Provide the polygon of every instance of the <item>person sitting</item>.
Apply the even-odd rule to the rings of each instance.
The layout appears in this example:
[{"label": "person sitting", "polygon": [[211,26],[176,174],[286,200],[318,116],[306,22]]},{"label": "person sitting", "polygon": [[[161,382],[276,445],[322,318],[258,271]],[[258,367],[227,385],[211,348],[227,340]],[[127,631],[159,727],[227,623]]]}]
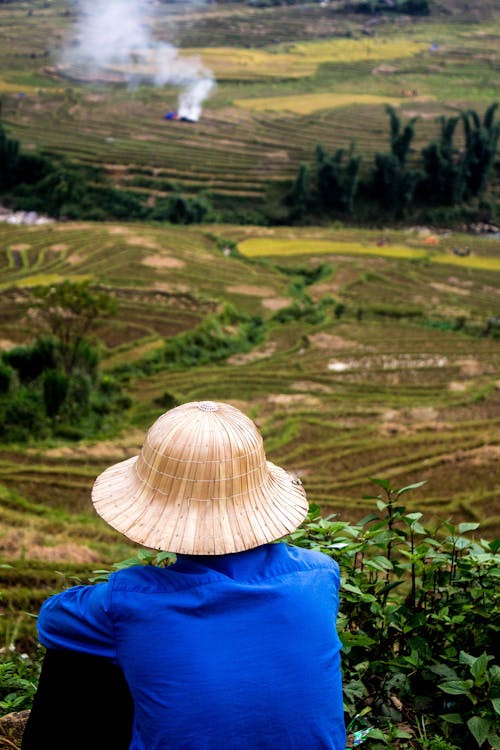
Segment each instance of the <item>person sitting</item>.
[{"label": "person sitting", "polygon": [[[117,733],[117,742],[106,747],[115,750],[129,743],[130,750],[344,750],[346,741],[343,709],[340,643],[336,628],[339,599],[340,574],[337,562],[319,552],[298,548],[281,540],[301,524],[309,510],[305,492],[299,479],[266,459],[262,435],[250,417],[226,402],[201,401],[182,404],[161,415],[150,428],[139,454],[106,468],[97,478],[91,491],[94,508],[107,524],[141,547],[176,553],[176,561],[169,566],[135,565],[114,571],[105,582],[75,586],[50,597],[42,604],[37,623],[39,640],[49,653],[87,655],[121,671],[125,683],[120,692],[124,725],[131,721],[131,732]],[[86,711],[79,718],[82,730],[94,720]],[[109,721],[120,721],[119,706]],[[78,725],[73,730],[76,739],[80,730]],[[78,746],[68,739],[67,748]]]}]

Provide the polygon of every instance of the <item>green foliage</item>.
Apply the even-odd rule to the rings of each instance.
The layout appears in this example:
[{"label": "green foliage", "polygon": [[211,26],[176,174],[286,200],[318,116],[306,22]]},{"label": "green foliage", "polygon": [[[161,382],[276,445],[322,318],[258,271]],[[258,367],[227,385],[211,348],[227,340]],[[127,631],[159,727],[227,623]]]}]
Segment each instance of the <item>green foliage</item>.
[{"label": "green foliage", "polygon": [[[347,731],[369,750],[398,747],[419,750],[471,750],[475,747],[498,749],[500,741],[496,733],[500,708],[500,668],[497,662],[500,560],[500,541],[487,541],[478,536],[479,524],[464,522],[456,525],[444,520],[435,528],[425,527],[422,512],[408,512],[402,502],[403,495],[425,484],[420,481],[395,490],[387,479],[373,478],[379,494],[371,498],[376,510],[354,524],[338,520],[335,516],[322,517],[314,504],[302,526],[284,539],[290,543],[323,552],[337,560],[341,571],[341,605],[337,626],[343,645],[343,678]],[[29,707],[33,697],[33,683],[25,675],[32,668],[36,682],[36,664],[6,650],[0,664],[0,675],[6,675],[0,708]],[[173,552],[144,550],[112,566],[113,570],[139,564],[166,566],[176,560]],[[90,582],[107,580],[111,570],[95,570]]]},{"label": "green foliage", "polygon": [[494,103],[486,110],[482,123],[478,114],[472,110],[460,114],[464,126],[465,142],[464,169],[466,184],[466,190],[469,197],[477,196],[483,193],[486,189],[489,177],[493,167],[500,133],[500,122],[494,122],[494,116],[499,103]]},{"label": "green foliage", "polygon": [[397,218],[401,218],[406,215],[413,202],[418,176],[415,171],[405,169],[397,155],[377,153],[375,157],[375,162],[370,185],[371,192],[387,215]]},{"label": "green foliage", "polygon": [[389,3],[385,0],[361,0],[358,2],[354,3],[353,10],[358,13],[370,13],[370,14],[383,12],[392,13],[402,13],[410,15],[429,15],[431,11],[430,0],[395,0]]},{"label": "green foliage", "polygon": [[301,164],[294,182],[289,192],[285,195],[284,202],[289,210],[288,221],[299,221],[307,215],[339,214],[350,214],[353,210],[359,182],[359,173],[362,159],[360,155],[355,154],[354,143],[347,152],[343,149],[337,149],[333,154],[329,154],[319,143],[316,148],[314,164],[312,169],[306,164]]},{"label": "green foliage", "polygon": [[295,180],[289,192],[285,195],[284,202],[289,208],[289,221],[300,221],[310,209],[311,205],[310,170],[308,164],[300,164]]},{"label": "green foliage", "polygon": [[99,352],[89,337],[99,324],[99,320],[116,312],[115,300],[106,293],[94,292],[86,282],[80,285],[66,280],[61,284],[49,287],[41,287],[34,290],[36,321],[41,333],[31,346],[17,347],[2,354],[0,374],[0,440],[11,442],[42,439],[51,435],[74,439],[93,434],[100,429],[110,415],[118,414],[129,406],[129,399],[122,393],[119,384],[108,376],[102,376],[99,370]]},{"label": "green foliage", "polygon": [[453,205],[462,201],[465,186],[463,165],[460,161],[458,151],[453,144],[453,137],[459,118],[455,117],[448,118],[440,117],[441,131],[440,140],[432,142],[422,150],[422,157],[424,172],[420,187],[421,194],[428,203],[434,203],[438,205]]},{"label": "green foliage", "polygon": [[29,382],[37,379],[45,370],[56,367],[56,345],[55,340],[51,337],[45,336],[41,336],[30,346],[18,346],[2,353],[2,360],[6,365],[15,370],[21,383]]},{"label": "green foliage", "polygon": [[208,218],[212,210],[209,200],[205,196],[189,199],[177,193],[167,198],[158,200],[148,217],[151,220],[169,222],[175,224],[185,224],[200,223]]},{"label": "green foliage", "polygon": [[478,529],[478,523],[461,523],[456,526],[444,520],[438,528],[428,529],[422,523],[422,512],[408,513],[399,500],[404,493],[423,484],[419,482],[395,491],[387,480],[373,479],[382,494],[373,498],[378,510],[354,525],[321,516],[314,507],[305,525],[289,537],[294,544],[320,550],[338,560],[342,573],[342,599],[339,628],[343,643],[344,689],[347,716],[351,719],[363,712],[377,732],[370,732],[370,747],[392,747],[391,729],[402,723],[413,726],[415,735],[424,720],[427,730],[466,750],[474,746],[482,747],[485,740],[497,748],[498,739],[495,732],[500,706],[500,669],[491,656],[497,652],[499,602],[498,585],[500,569],[497,543],[470,537]]},{"label": "green foliage", "polygon": [[0,191],[10,187],[15,181],[19,163],[19,142],[8,138],[1,124],[0,125]]},{"label": "green foliage", "polygon": [[0,394],[8,392],[11,384],[14,372],[12,367],[2,360],[0,360]]},{"label": "green foliage", "polygon": [[[33,288],[35,323],[41,332],[48,332],[58,343],[59,364],[69,376],[80,361],[84,361],[86,369],[90,371],[96,366],[95,352],[85,344],[91,333],[97,329],[101,320],[116,314],[117,309],[116,302],[109,293],[93,290],[88,281],[77,283],[67,280],[57,285]],[[46,369],[55,363],[43,362],[42,368]]]},{"label": "green foliage", "polygon": [[218,314],[209,316],[195,329],[179,335],[167,341],[161,357],[169,368],[188,367],[204,364],[226,358],[235,353],[247,351],[263,340],[265,332],[265,326],[261,318],[257,316],[249,316],[238,312],[233,306],[226,304]]},{"label": "green foliage", "polygon": [[20,654],[13,648],[4,649],[0,657],[0,710],[2,715],[15,711],[20,711],[31,708],[39,677],[41,663],[39,659],[30,657],[26,654]]},{"label": "green foliage", "polygon": [[415,117],[411,118],[403,129],[400,119],[392,106],[388,105],[386,109],[390,119],[390,138],[391,152],[398,160],[401,166],[405,166],[410,150],[415,134],[414,122],[419,118]]},{"label": "green foliage", "polygon": [[[421,162],[409,167],[417,117],[412,118],[403,124],[394,107],[388,105],[390,153],[376,152],[369,175],[360,181],[361,156],[355,155],[352,143],[348,152],[338,148],[331,156],[322,146],[317,144],[314,165],[301,164],[294,182],[282,201],[288,210],[287,221],[301,223],[316,218],[350,215],[354,210],[373,219],[398,220],[413,214],[420,219],[441,210],[441,222],[464,220],[471,220],[466,202],[484,195],[488,188],[494,167],[500,133],[500,123],[494,121],[498,104],[494,103],[488,107],[482,120],[476,112],[471,110],[454,117],[440,117],[441,130],[439,139],[433,140],[420,151]],[[464,126],[465,149],[459,151],[453,141],[457,125],[461,120]],[[489,215],[494,214],[494,207],[484,208]]]},{"label": "green foliage", "polygon": [[346,156],[344,149],[337,149],[333,155],[329,155],[323,147],[318,146],[316,150],[316,196],[319,206],[328,211],[336,211],[348,213],[352,212],[358,186],[358,178],[361,162],[361,156],[354,154],[354,144],[352,144]]},{"label": "green foliage", "polygon": [[57,370],[46,370],[43,374],[43,395],[45,407],[45,411],[48,417],[52,419],[59,413],[61,407],[67,396],[69,385],[69,378],[65,373]]}]

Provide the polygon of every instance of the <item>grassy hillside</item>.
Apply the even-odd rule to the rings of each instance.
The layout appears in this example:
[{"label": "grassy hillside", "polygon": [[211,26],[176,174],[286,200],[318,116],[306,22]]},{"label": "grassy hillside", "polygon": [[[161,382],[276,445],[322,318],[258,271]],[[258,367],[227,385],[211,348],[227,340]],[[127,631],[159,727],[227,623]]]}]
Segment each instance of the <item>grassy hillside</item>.
[{"label": "grassy hillside", "polygon": [[[101,328],[104,369],[122,376],[133,405],[123,416],[123,431],[107,432],[92,441],[0,445],[0,574],[6,640],[33,637],[33,615],[48,592],[130,554],[130,545],[96,518],[88,504],[94,476],[111,463],[138,452],[147,426],[174,400],[212,399],[230,401],[250,414],[262,429],[270,459],[301,475],[312,502],[347,519],[358,520],[372,504],[362,496],[374,493],[369,477],[388,477],[395,485],[427,480],[407,501],[414,507],[447,519],[481,521],[484,536],[493,537],[500,529],[498,473],[500,404],[499,345],[491,335],[491,321],[498,317],[499,239],[413,228],[406,231],[333,228],[276,229],[227,225],[181,228],[159,225],[60,222],[39,226],[0,225],[0,351],[28,342],[33,336],[29,290],[36,285],[87,279],[116,296],[120,314]],[[391,16],[369,26],[369,18],[337,11],[337,6],[302,5],[262,9],[236,4],[196,7],[187,15],[164,5],[156,29],[159,39],[180,43],[186,56],[198,52],[218,81],[198,123],[166,122],[163,113],[176,106],[178,91],[172,87],[107,85],[66,79],[57,65],[74,17],[74,7],[64,0],[51,2],[13,2],[0,5],[0,90],[3,124],[25,149],[43,148],[85,164],[103,166],[117,185],[145,192],[152,200],[178,187],[189,195],[201,189],[247,215],[293,176],[301,160],[310,160],[318,141],[330,150],[355,140],[366,156],[387,147],[388,127],[383,102],[393,102],[404,116],[418,115],[417,148],[437,131],[436,116],[470,106],[482,112],[497,92],[499,23],[492,2],[441,2],[427,20]],[[267,338],[253,350],[192,369],[164,369],[146,377],[143,365],[169,339],[196,326],[226,303],[265,321]],[[317,281],[304,287],[304,278],[323,265]]]},{"label": "grassy hillside", "polygon": [[375,151],[388,149],[388,125],[384,104],[393,103],[402,119],[418,115],[415,152],[438,133],[437,117],[472,107],[481,113],[498,97],[497,73],[500,26],[493,2],[444,2],[435,4],[432,15],[421,19],[398,15],[377,18],[347,12],[341,3],[253,9],[242,4],[195,7],[186,15],[166,3],[155,21],[154,35],[159,42],[170,41],[179,47],[182,58],[197,55],[214,75],[217,85],[205,103],[201,119],[196,124],[164,120],[165,113],[177,106],[178,89],[171,86],[140,85],[133,88],[114,82],[121,70],[109,71],[109,84],[65,77],[60,53],[71,44],[75,28],[75,7],[62,0],[49,4],[12,2],[0,8],[0,91],[3,120],[10,136],[20,139],[23,148],[43,148],[85,164],[104,166],[116,185],[146,192],[153,200],[178,188],[189,195],[205,189],[219,207],[241,205],[241,213],[248,216],[281,190],[284,182],[293,178],[300,162],[311,160],[316,144],[321,143],[329,150],[348,146],[354,138],[367,168]]},{"label": "grassy hillside", "polygon": [[[108,464],[138,452],[146,428],[162,411],[166,393],[180,402],[199,399],[228,400],[252,415],[263,431],[270,459],[301,475],[311,500],[346,519],[358,520],[371,505],[363,496],[372,493],[371,476],[387,477],[396,485],[427,480],[410,502],[431,517],[481,521],[484,534],[492,537],[500,528],[498,473],[499,379],[500,351],[498,340],[482,334],[498,303],[498,242],[464,235],[433,237],[421,231],[379,233],[351,230],[270,230],[230,226],[200,229],[63,223],[30,228],[0,224],[0,337],[3,350],[30,340],[29,287],[36,284],[87,278],[116,295],[119,307],[117,319],[102,330],[105,369],[138,363],[163,345],[164,338],[191,329],[225,300],[267,321],[267,339],[255,349],[220,362],[186,370],[164,370],[145,378],[131,374],[127,387],[133,401],[121,434],[105,434],[99,441],[0,446],[0,486],[2,494],[0,537],[1,557],[13,567],[1,571],[10,593],[4,605],[13,612],[34,611],[46,592],[62,584],[60,576],[83,574],[128,556],[130,546],[95,517],[88,504],[93,478]],[[296,287],[300,268],[311,269],[327,263],[322,279],[306,289],[312,311],[326,298],[345,308],[338,318],[332,311],[319,323],[305,317],[279,320],[276,315],[301,299]],[[472,244],[472,255],[458,259],[452,249]],[[31,632],[32,620],[21,617],[21,632]]]},{"label": "grassy hillside", "polygon": [[[497,306],[498,253],[495,240],[476,239],[472,255],[460,259],[451,249],[471,242],[471,237],[455,235],[442,238],[437,248],[417,233],[388,232],[378,248],[375,233],[340,230],[265,230],[237,227],[207,227],[202,230],[90,224],[56,224],[43,227],[14,227],[4,224],[0,226],[2,248],[1,332],[3,349],[30,339],[30,321],[26,314],[30,285],[88,278],[117,295],[120,315],[101,332],[106,350],[104,366],[111,370],[126,362],[139,361],[163,344],[163,339],[192,328],[224,300],[269,321],[267,341],[257,350],[222,363],[189,371],[164,372],[130,385],[134,398],[131,419],[140,430],[161,410],[154,402],[167,390],[180,400],[199,398],[235,399],[256,415],[269,437],[272,456],[304,474],[315,500],[336,510],[345,510],[346,494],[357,508],[370,474],[400,475],[404,483],[416,470],[430,481],[421,494],[432,508],[474,515],[496,525],[495,486],[493,435],[496,427],[498,343],[482,333]],[[314,324],[302,319],[282,322],[270,318],[295,300],[293,269],[328,263],[330,275],[306,289],[314,303],[328,297],[346,306],[342,316]],[[18,476],[22,490],[27,467],[11,466],[6,475],[9,481]],[[224,240],[239,242],[241,256],[224,254]],[[459,463],[468,469],[452,479],[450,467]],[[73,481],[66,471],[62,482]],[[291,246],[295,254],[283,254]]]}]

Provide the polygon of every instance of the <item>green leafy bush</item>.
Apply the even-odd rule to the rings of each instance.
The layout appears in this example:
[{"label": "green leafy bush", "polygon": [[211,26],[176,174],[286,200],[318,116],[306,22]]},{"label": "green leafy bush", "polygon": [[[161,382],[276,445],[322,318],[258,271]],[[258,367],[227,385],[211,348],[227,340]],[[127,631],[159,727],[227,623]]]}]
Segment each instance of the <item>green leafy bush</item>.
[{"label": "green leafy bush", "polygon": [[387,480],[373,479],[383,494],[374,498],[378,510],[352,525],[332,517],[322,518],[314,507],[306,523],[289,537],[294,544],[320,550],[338,560],[342,573],[342,599],[339,627],[343,648],[345,707],[350,721],[361,714],[376,731],[369,731],[370,748],[388,747],[380,738],[393,727],[404,725],[416,741],[425,732],[440,735],[462,749],[500,747],[500,739],[496,733],[500,711],[500,669],[493,659],[497,652],[499,602],[498,579],[500,575],[499,542],[471,537],[480,524],[442,522],[437,528],[429,529],[422,524],[422,513],[407,513],[400,500],[403,493],[422,484],[418,483],[395,491]]}]

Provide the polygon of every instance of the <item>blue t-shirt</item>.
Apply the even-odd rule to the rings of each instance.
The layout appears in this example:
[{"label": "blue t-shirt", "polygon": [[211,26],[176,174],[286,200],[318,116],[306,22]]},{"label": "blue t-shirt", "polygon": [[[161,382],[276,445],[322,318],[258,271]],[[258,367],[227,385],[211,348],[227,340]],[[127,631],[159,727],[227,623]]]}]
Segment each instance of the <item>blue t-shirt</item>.
[{"label": "blue t-shirt", "polygon": [[335,629],[339,600],[339,568],[335,562],[323,554],[276,543],[239,553],[217,556],[180,556],[171,567],[136,566],[114,572],[106,583],[73,587],[46,600],[37,619],[40,643],[49,648],[66,648],[110,658],[122,667],[134,701],[134,722],[130,750],[345,750],[339,638]]}]

